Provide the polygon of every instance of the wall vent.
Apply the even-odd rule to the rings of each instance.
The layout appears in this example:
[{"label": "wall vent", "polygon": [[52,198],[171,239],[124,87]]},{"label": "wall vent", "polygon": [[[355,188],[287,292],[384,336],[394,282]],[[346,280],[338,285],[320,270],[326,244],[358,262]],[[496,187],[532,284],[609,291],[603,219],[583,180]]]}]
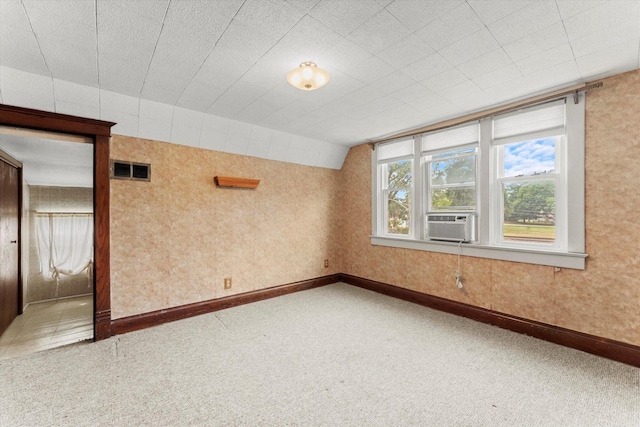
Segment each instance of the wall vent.
[{"label": "wall vent", "polygon": [[120,179],[142,181],[150,181],[150,164],[131,162],[116,160],[111,160],[111,178]]}]

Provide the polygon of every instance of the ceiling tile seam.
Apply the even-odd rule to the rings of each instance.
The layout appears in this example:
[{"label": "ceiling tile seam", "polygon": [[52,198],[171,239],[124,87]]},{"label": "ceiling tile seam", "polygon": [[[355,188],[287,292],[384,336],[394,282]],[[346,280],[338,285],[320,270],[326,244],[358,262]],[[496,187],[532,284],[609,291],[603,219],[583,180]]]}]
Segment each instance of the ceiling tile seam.
[{"label": "ceiling tile seam", "polygon": [[367,23],[376,17],[380,12],[384,11],[388,13],[399,23],[406,29],[409,31],[409,35],[410,35],[416,32],[418,30],[414,31],[409,27],[400,19],[387,10],[387,6],[388,6],[393,3],[389,3],[388,5],[384,6],[381,10],[368,20],[364,23],[362,25],[366,24]]},{"label": "ceiling tile seam", "polygon": [[[496,43],[505,53],[513,62],[513,58],[504,50],[504,45],[498,41],[493,32],[489,27],[482,19],[478,14],[471,4],[466,0],[466,2],[491,35],[496,42]],[[491,25],[504,20],[519,12],[521,10],[529,6],[524,6],[513,11],[507,15],[490,24]],[[515,40],[513,40],[505,44],[510,44],[526,38],[528,36],[524,36]],[[551,24],[543,29],[545,29],[555,24]],[[558,12],[560,16],[560,20],[563,20],[559,12]],[[557,8],[557,2],[556,5]]]},{"label": "ceiling tile seam", "polygon": [[[520,74],[524,76],[521,69],[518,67],[512,57],[504,50],[504,45],[499,42],[491,30],[478,14],[471,4],[470,5],[468,1],[464,1],[471,9],[476,16],[482,23],[484,27],[489,33],[492,37],[496,43],[505,54],[519,70]],[[504,19],[509,16],[517,12],[516,10],[510,14],[500,19]],[[458,69],[458,66],[454,67],[466,76],[467,74]],[[471,78],[472,77],[467,76],[472,82],[478,86]],[[483,92],[485,90],[481,89]],[[464,64],[459,64],[462,65]]]},{"label": "ceiling tile seam", "polygon": [[[296,23],[292,25],[290,29],[286,32],[259,58],[254,63],[251,67],[237,79],[221,94],[210,104],[207,110],[213,106],[221,96],[223,96],[227,91],[247,74],[251,69],[254,66],[272,50],[278,45],[283,38],[287,36],[298,23],[307,16],[330,31],[341,37],[340,35],[307,13],[307,14],[302,15],[300,19]],[[294,100],[279,109],[275,113],[282,110],[296,101]],[[248,108],[253,102],[246,106],[241,109],[238,113],[239,114]]]},{"label": "ceiling tile seam", "polygon": [[[530,4],[525,4],[516,9],[513,9],[511,12],[495,21],[490,24],[492,24],[503,20],[517,13],[523,9],[530,6]],[[484,21],[477,15],[477,13],[471,4],[469,4],[469,0],[465,0],[466,3],[473,9],[476,14],[484,25]],[[537,1],[539,0],[535,0],[533,1]]]},{"label": "ceiling tile seam", "polygon": [[[348,33],[344,35],[338,33],[320,21],[310,14],[321,2],[321,0],[304,16],[309,16],[309,18],[313,19],[320,24],[329,30],[335,33],[340,37],[344,39],[347,39],[349,35],[350,35],[354,32],[360,28],[376,16],[383,10],[385,10],[388,5],[383,7],[370,18],[353,29]],[[394,16],[391,12],[387,11],[389,13],[395,18],[400,20]]]},{"label": "ceiling tile seam", "polygon": [[[404,24],[401,19],[397,16],[390,10],[387,9],[387,7],[394,3],[392,2],[384,6],[382,10],[384,10],[387,12],[392,16],[399,22],[401,22],[404,26]],[[411,31],[410,35],[415,35],[413,34],[419,30],[417,30],[413,31],[405,25],[405,28],[409,29]],[[423,27],[434,21],[435,21],[435,19],[431,21],[425,23]]]},{"label": "ceiling tile seam", "polygon": [[[172,123],[170,137],[171,142],[178,142],[174,140],[174,124],[180,127],[180,124],[175,122],[176,118],[175,112],[175,108],[181,108],[179,107],[174,107],[172,115]],[[199,112],[195,112],[201,114],[198,120],[199,124],[196,128],[201,136],[204,125],[204,117],[205,113]],[[200,138],[198,138],[197,147],[200,148]],[[183,124],[182,127],[193,127]],[[194,111],[190,110],[186,109],[188,111]]]},{"label": "ceiling tile seam", "polygon": [[[162,19],[162,23],[153,49],[145,75],[143,81],[142,85],[140,89],[139,95],[141,95],[144,89],[149,72],[151,68],[151,64],[153,63],[153,59],[155,55],[161,35],[165,25],[165,21],[168,13],[170,2],[168,2]],[[97,28],[97,22],[96,25]]]},{"label": "ceiling tile seam", "polygon": [[573,46],[567,32],[565,22],[563,18],[558,5],[557,0],[554,3],[558,12],[559,17],[560,15],[560,20],[562,23],[564,32],[567,39],[568,44],[571,50],[572,57],[577,69],[580,74],[581,79],[584,80],[584,77],[580,71],[577,61]]},{"label": "ceiling tile seam", "polygon": [[[499,42],[498,41],[493,33],[486,23],[482,19],[478,14],[471,4],[469,4],[468,0],[465,0],[465,3],[470,7],[473,12],[483,25],[485,29],[486,29],[496,42],[500,49],[512,62],[518,69],[521,75],[525,76],[524,75],[511,56],[504,50],[504,45]],[[476,86],[478,86],[476,82],[469,76],[458,68],[458,66],[454,66],[457,70],[469,78],[469,80],[473,82]],[[517,12],[516,10],[510,14],[502,18],[503,19]],[[484,89],[481,89],[484,94]],[[481,77],[481,75],[475,77]],[[463,62],[460,66],[464,64]]]},{"label": "ceiling tile seam", "polygon": [[[230,85],[228,86],[226,90],[222,93],[207,107],[207,112],[217,101],[217,100],[230,90],[230,88],[236,84],[240,80],[263,58],[271,51],[272,51],[277,44],[302,20],[306,16],[309,14],[305,14],[297,21],[292,25],[290,29],[286,32],[262,55],[237,79]],[[237,114],[239,114],[250,106],[253,102],[246,106],[241,109]],[[288,105],[295,101],[293,101],[286,105]],[[263,95],[257,99],[260,99]],[[313,19],[310,15],[309,17]],[[234,20],[232,19],[230,23]],[[234,17],[235,20],[235,14]]]},{"label": "ceiling tile seam", "polygon": [[[478,84],[473,80],[471,76],[466,73],[459,68],[460,67],[472,61],[476,60],[481,57],[476,57],[469,60],[458,65],[452,65],[451,63],[452,67],[442,73],[444,73],[454,69],[459,72],[464,76],[472,83],[476,86],[484,93],[484,89],[480,88]],[[484,27],[489,33],[499,47],[499,48],[512,62],[519,70],[520,74],[524,76],[524,74],[513,60],[504,49],[504,48],[497,40],[489,28],[483,23]],[[474,35],[483,30],[481,28],[470,35],[469,37]],[[481,77],[491,72],[487,72],[473,77]],[[429,79],[429,78],[422,80],[421,79],[420,83]],[[495,49],[489,52],[490,53],[499,49]],[[448,47],[445,47],[440,50],[446,49]],[[434,94],[438,94],[437,90]],[[436,51],[437,54],[441,51]]]},{"label": "ceiling tile seam", "polygon": [[[225,28],[215,42],[205,57],[202,62],[190,78],[188,82],[178,96],[177,99],[178,101],[182,96],[195,77],[202,68],[206,62],[209,57],[210,57],[221,38],[222,38],[229,28],[242,8],[245,4],[247,0],[244,0],[240,6],[236,11],[231,19],[230,19]],[[205,111],[209,109],[216,102],[219,97],[213,102],[209,105]]]},{"label": "ceiling tile seam", "polygon": [[[525,39],[531,36],[535,33],[531,33],[528,35],[512,41],[504,45],[510,45]],[[535,32],[536,33],[542,32],[547,30],[553,26],[557,24],[557,22],[555,22],[547,26],[542,29]],[[530,54],[527,56],[522,56],[524,57],[518,59],[518,61],[521,61],[530,58],[530,57],[536,55],[534,54]],[[569,38],[566,32],[566,29],[564,25],[564,22],[562,22],[563,26],[563,28],[565,31],[565,35],[567,35],[567,43],[570,44]],[[505,52],[514,63],[516,62],[509,53],[505,51]],[[542,52],[539,52],[535,54],[538,54]],[[501,44],[501,48],[503,47]]]},{"label": "ceiling tile seam", "polygon": [[[54,76],[53,75],[49,66],[47,62],[44,54],[40,45],[40,43],[31,22],[31,19],[24,4],[23,0],[20,0],[20,5],[21,5],[26,17],[35,40],[38,47],[38,50],[41,56],[50,77]],[[52,83],[53,85],[53,80]]]},{"label": "ceiling tile seam", "polygon": [[[388,4],[390,5],[385,6],[383,10],[387,11],[393,17],[406,28],[411,32],[405,37],[405,39],[411,36],[415,36],[433,49],[433,53],[439,52],[429,43],[421,37],[415,34],[431,23],[435,22],[438,19],[445,15],[441,15],[441,16],[430,21],[424,23],[419,29],[413,30],[405,25],[403,21],[386,8],[393,3]],[[377,53],[372,55],[379,58],[377,55],[378,51]],[[380,58],[383,62],[388,62],[381,58]],[[415,61],[421,60],[420,58]],[[363,24],[357,28],[360,28]],[[392,65],[394,64],[389,64]]]},{"label": "ceiling tile seam", "polygon": [[[141,122],[146,119],[154,121],[159,121],[154,117],[152,118],[140,116],[140,110],[142,102],[139,102],[143,99],[141,97],[138,102],[138,119],[137,133],[138,137],[143,138],[149,138],[145,135],[140,135]],[[167,104],[161,103],[159,104],[166,105],[171,107],[171,117],[167,119],[169,123],[168,136],[168,140],[170,140],[165,142],[171,142],[171,138],[173,133],[173,129],[175,113],[175,106]],[[154,101],[148,101],[151,102],[156,102]]]},{"label": "ceiling tile seam", "polygon": [[[221,97],[234,85],[246,75],[251,69],[254,66],[264,57],[280,43],[280,41],[290,33],[296,25],[306,17],[308,17],[327,29],[327,31],[331,31],[340,37],[342,36],[330,28],[307,13],[302,15],[298,21],[292,25],[290,29],[283,34],[264,54],[257,59],[251,67],[237,79],[221,94],[210,104],[207,110],[213,106],[217,101]],[[283,110],[287,106],[291,104],[296,101],[292,101],[277,111]],[[249,104],[241,109],[238,113],[239,114],[252,104]]]},{"label": "ceiling tile seam", "polygon": [[[523,77],[526,77],[527,75],[523,70],[522,68],[521,68],[524,61],[520,61],[520,66],[518,62],[513,62],[513,64],[518,70]],[[544,70],[542,69],[541,69],[537,71]]]},{"label": "ceiling tile seam", "polygon": [[[304,18],[306,16],[307,16],[315,21],[320,25],[323,26],[326,30],[336,34],[337,35],[342,38],[345,39],[347,38],[348,34],[345,36],[343,36],[339,34],[332,29],[328,27],[323,23],[308,13],[304,15],[303,15],[298,22]],[[277,43],[289,33],[297,23],[292,26],[292,27],[292,28],[283,35],[265,54],[265,55],[270,51],[274,48],[273,47],[277,45]],[[385,6],[377,13],[372,17],[368,20],[354,29],[352,32],[356,30],[368,22],[372,19],[379,13],[383,10],[386,10],[386,6]],[[351,94],[352,93],[358,90],[359,89],[356,89],[344,94],[339,98],[334,101],[338,101],[341,99],[345,98]],[[387,11],[392,16],[402,25],[410,31],[411,31],[411,29],[405,26],[403,22],[396,17],[391,12]],[[295,102],[296,101],[293,101],[288,104],[282,107],[277,111],[276,112],[284,110],[286,107]],[[311,111],[316,111],[322,108],[322,106],[321,106]],[[250,106],[246,106],[241,110],[239,111],[241,112]],[[361,81],[352,76],[351,77],[359,81]],[[365,84],[365,86],[370,86],[370,84]],[[372,56],[377,57],[374,53]],[[414,32],[409,33],[413,35]],[[313,7],[316,8],[317,4]],[[349,75],[348,73],[344,73],[344,74]],[[357,107],[353,108],[357,110]],[[212,104],[209,108],[213,105],[214,104]],[[215,100],[214,103],[215,105]]]},{"label": "ceiling tile seam", "polygon": [[[341,38],[347,40],[348,34],[345,36],[343,36],[327,26],[323,23],[314,17],[306,13],[301,19],[302,20],[306,16],[312,19],[325,28],[329,31],[335,34]],[[330,102],[339,101],[345,98],[353,93],[357,91],[362,88],[357,88],[343,94],[338,98]],[[371,86],[371,83],[366,83],[344,71],[340,71],[344,74],[362,83],[366,87]],[[386,10],[386,6],[368,20],[354,29],[350,34],[354,31],[361,27],[372,19],[382,10]],[[284,110],[288,106],[292,104],[297,101],[293,101],[276,111],[277,112]],[[325,103],[311,111],[315,111],[319,110],[327,104]],[[397,18],[389,12],[394,18],[404,26],[404,24]],[[284,34],[278,42],[288,34],[290,30]],[[378,58],[376,54],[371,54],[371,57],[375,57]],[[413,35],[413,32],[409,33]],[[354,107],[355,109],[359,107]],[[409,28],[405,26],[409,30]],[[392,72],[388,74],[392,74]],[[381,77],[382,78],[385,76]]]},{"label": "ceiling tile seam", "polygon": [[[430,22],[431,23],[435,22],[441,19],[450,14],[453,14],[456,10],[461,9],[465,4],[471,9],[474,14],[482,24],[482,26],[488,30],[487,26],[470,4],[465,0],[465,2],[460,4],[439,17]],[[474,31],[471,34],[458,39],[448,43],[449,44],[438,49],[435,48],[425,40],[423,40],[433,48],[435,53],[439,53],[443,50],[454,44],[459,42],[467,38],[471,35],[476,33],[482,30],[481,28]],[[414,31],[414,33],[419,31],[424,28],[429,24],[425,24],[421,29]],[[492,37],[494,37],[491,32]]]},{"label": "ceiling tile seam", "polygon": [[97,83],[99,88],[100,86],[100,65],[99,67],[100,62],[100,58],[98,46],[98,3],[97,5],[98,0],[94,0],[95,18],[95,23],[96,45],[96,67]]}]

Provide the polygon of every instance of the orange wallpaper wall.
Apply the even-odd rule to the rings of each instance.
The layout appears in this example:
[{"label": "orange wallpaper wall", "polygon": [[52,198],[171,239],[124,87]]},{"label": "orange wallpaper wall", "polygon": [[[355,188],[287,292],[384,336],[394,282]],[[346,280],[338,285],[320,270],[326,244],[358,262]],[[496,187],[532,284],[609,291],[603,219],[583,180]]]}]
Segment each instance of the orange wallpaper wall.
[{"label": "orange wallpaper wall", "polygon": [[342,272],[554,325],[640,346],[640,226],[636,223],[640,208],[640,182],[634,160],[640,157],[640,78],[640,70],[604,79],[604,88],[587,92],[586,105],[586,240],[588,257],[585,271],[563,269],[556,273],[553,267],[463,257],[464,289],[460,291],[455,285],[456,256],[429,252],[371,246],[369,238],[371,231],[371,151],[367,145],[351,148],[341,172],[341,244]]},{"label": "orange wallpaper wall", "polygon": [[[556,273],[553,267],[463,257],[464,290],[455,287],[456,256],[437,253],[371,246],[369,238],[371,231],[370,147],[363,145],[352,148],[341,171],[301,166],[128,137],[113,136],[111,158],[152,164],[151,183],[111,180],[112,238],[111,272],[112,318],[122,317],[341,272],[595,335],[640,346],[640,228],[636,223],[640,205],[639,180],[633,160],[640,157],[640,70],[604,80],[604,87],[587,93],[586,116],[586,216],[587,268],[583,271],[564,269]],[[212,178],[217,174],[262,179],[257,191],[217,189]],[[223,290],[223,277],[233,277],[233,289]],[[330,269],[323,268],[323,259],[330,259]]]},{"label": "orange wallpaper wall", "polygon": [[[151,182],[111,180],[111,278],[112,318],[118,318],[322,276],[339,272],[336,255],[337,222],[336,217],[339,171],[291,164],[129,137],[113,136],[110,158],[151,164]],[[257,190],[226,189],[217,188],[212,180],[215,175],[232,176],[261,179]],[[232,277],[233,289],[223,290],[224,277]],[[331,267],[323,268],[326,257]]]}]

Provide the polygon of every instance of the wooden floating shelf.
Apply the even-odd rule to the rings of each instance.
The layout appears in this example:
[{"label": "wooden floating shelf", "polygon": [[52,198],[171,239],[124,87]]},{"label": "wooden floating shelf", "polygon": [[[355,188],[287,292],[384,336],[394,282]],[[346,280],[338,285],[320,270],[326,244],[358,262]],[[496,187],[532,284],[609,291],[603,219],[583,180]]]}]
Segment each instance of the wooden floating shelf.
[{"label": "wooden floating shelf", "polygon": [[250,189],[256,189],[261,180],[256,179],[239,178],[235,177],[214,176],[214,180],[215,184],[219,187],[241,188]]}]

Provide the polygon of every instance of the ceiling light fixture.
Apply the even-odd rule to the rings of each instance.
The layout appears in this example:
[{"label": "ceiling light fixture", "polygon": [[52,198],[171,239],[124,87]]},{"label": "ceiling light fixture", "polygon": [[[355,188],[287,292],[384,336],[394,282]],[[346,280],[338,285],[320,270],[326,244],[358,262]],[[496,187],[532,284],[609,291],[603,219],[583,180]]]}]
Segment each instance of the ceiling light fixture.
[{"label": "ceiling light fixture", "polygon": [[330,75],[324,70],[320,68],[313,62],[302,62],[299,67],[291,71],[287,75],[287,81],[293,86],[302,90],[314,90],[322,87],[330,80]]}]

